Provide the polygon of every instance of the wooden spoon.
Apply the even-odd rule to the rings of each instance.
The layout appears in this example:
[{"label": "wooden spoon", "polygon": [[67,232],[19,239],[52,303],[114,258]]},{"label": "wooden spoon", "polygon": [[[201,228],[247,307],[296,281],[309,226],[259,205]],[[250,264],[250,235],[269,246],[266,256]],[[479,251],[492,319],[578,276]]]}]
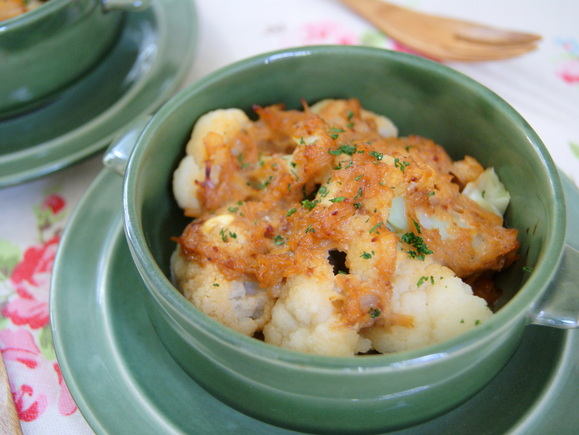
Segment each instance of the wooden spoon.
[{"label": "wooden spoon", "polygon": [[501,29],[471,22],[417,12],[382,0],[340,0],[346,5],[373,24],[380,30],[392,38],[411,49],[426,56],[440,60],[469,61],[479,61],[501,59],[515,57],[536,49],[541,36],[534,34],[524,33]]}]

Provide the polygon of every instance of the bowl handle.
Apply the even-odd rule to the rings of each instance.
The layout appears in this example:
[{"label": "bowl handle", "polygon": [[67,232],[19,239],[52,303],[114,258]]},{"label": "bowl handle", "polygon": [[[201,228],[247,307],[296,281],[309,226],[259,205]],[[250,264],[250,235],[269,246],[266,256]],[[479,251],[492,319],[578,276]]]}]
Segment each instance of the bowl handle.
[{"label": "bowl handle", "polygon": [[565,245],[558,271],[543,296],[531,309],[531,323],[541,325],[567,329],[575,328],[579,327],[579,251],[569,245]]},{"label": "bowl handle", "polygon": [[115,10],[134,11],[138,11],[146,9],[150,7],[151,0],[101,0],[102,2],[104,11]]},{"label": "bowl handle", "polygon": [[103,158],[103,163],[106,167],[124,177],[124,175],[130,155],[138,140],[140,135],[152,117],[152,115],[143,115],[136,118],[124,128],[119,131],[115,136],[106,151]]}]

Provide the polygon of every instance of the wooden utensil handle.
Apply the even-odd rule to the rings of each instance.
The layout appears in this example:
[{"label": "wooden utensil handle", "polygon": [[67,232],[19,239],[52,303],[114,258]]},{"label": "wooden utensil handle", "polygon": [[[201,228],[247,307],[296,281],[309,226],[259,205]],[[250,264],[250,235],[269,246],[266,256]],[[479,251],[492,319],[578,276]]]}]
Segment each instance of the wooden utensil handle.
[{"label": "wooden utensil handle", "polygon": [[0,355],[0,434],[8,434],[21,435],[22,432],[18,416],[15,407],[9,381],[4,362]]}]

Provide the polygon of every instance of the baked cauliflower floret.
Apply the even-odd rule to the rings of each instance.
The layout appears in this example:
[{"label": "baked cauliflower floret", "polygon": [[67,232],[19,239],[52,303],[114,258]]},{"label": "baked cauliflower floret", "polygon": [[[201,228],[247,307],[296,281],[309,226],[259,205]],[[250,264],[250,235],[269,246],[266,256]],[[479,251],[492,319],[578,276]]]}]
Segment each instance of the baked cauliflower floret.
[{"label": "baked cauliflower floret", "polygon": [[266,322],[269,321],[273,302],[268,295],[266,290],[260,288],[256,283],[243,280],[229,280],[219,271],[217,265],[209,264],[203,267],[195,262],[186,260],[181,254],[181,250],[177,249],[173,254],[171,260],[174,280],[183,294],[192,304],[211,317],[234,330],[248,336],[254,335],[256,331],[261,330]]},{"label": "baked cauliflower floret", "polygon": [[193,219],[178,238],[171,265],[176,286],[195,307],[235,331],[290,350],[328,356],[348,356],[373,351],[384,353],[414,349],[447,340],[470,329],[489,318],[501,291],[492,284],[492,275],[511,264],[518,254],[517,230],[504,228],[502,214],[508,204],[508,194],[492,169],[486,170],[472,157],[456,163],[439,144],[419,136],[396,137],[396,128],[389,119],[362,108],[359,101],[327,99],[302,110],[286,110],[282,104],[253,108],[259,119],[252,121],[238,109],[218,110],[205,115],[195,124],[184,158],[174,175],[174,194],[185,215]]},{"label": "baked cauliflower floret", "polygon": [[205,180],[206,176],[207,147],[205,142],[208,134],[219,135],[223,143],[230,141],[241,129],[247,126],[250,121],[246,114],[239,109],[219,109],[208,113],[199,118],[194,128],[190,139],[186,146],[186,155],[180,163],[173,176],[173,190],[176,201],[180,207],[187,210],[190,215],[197,215],[202,211],[197,194],[199,184]]},{"label": "baked cauliflower floret", "polygon": [[396,137],[398,134],[398,130],[394,123],[388,118],[384,116],[362,108],[358,100],[346,100],[324,99],[311,106],[310,111],[316,114],[330,124],[346,128],[351,128],[364,131],[375,130],[383,137]]},{"label": "baked cauliflower floret", "polygon": [[204,221],[202,224],[201,230],[205,235],[209,243],[214,243],[219,240],[228,242],[228,250],[236,250],[241,248],[248,241],[243,230],[240,226],[236,224],[235,216],[231,214],[221,214]]},{"label": "baked cauliflower floret", "polygon": [[363,331],[362,335],[371,340],[374,349],[383,353],[410,350],[448,340],[463,333],[491,317],[492,313],[484,300],[474,295],[471,288],[446,267],[436,263],[427,257],[422,261],[410,258],[401,252],[398,256],[397,266],[393,279],[393,291],[390,308],[395,318],[401,315],[410,317],[412,321],[411,326],[394,324],[378,323]]},{"label": "baked cauliflower floret", "polygon": [[288,280],[282,297],[278,299],[272,311],[271,321],[264,327],[263,333],[266,342],[288,349],[320,355],[341,356],[351,356],[359,352],[367,352],[370,348],[370,341],[360,337],[356,329],[343,324],[333,302],[340,296],[333,284],[333,277],[327,276],[308,277],[304,275],[296,275]]},{"label": "baked cauliflower floret", "polygon": [[475,201],[486,210],[502,217],[510,201],[510,195],[495,173],[494,168],[491,167],[482,172],[474,181],[467,183],[462,193]]}]

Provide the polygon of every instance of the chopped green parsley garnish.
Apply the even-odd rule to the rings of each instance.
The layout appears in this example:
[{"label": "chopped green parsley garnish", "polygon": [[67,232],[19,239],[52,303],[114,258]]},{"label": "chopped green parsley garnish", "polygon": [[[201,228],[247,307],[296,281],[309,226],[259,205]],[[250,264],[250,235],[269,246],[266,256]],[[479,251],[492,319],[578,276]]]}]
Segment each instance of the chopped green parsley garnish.
[{"label": "chopped green parsley garnish", "polygon": [[375,318],[379,316],[380,316],[381,312],[379,309],[375,308],[370,308],[368,312],[371,318]]},{"label": "chopped green parsley garnish", "polygon": [[238,162],[241,168],[242,169],[247,168],[245,167],[249,166],[249,163],[244,162],[244,158],[243,153],[240,153],[237,157]]},{"label": "chopped green parsley garnish", "polygon": [[355,125],[353,121],[352,120],[354,116],[354,112],[353,112],[350,110],[348,110],[347,117],[348,122],[347,124],[347,128],[352,129],[354,126]]},{"label": "chopped green parsley garnish", "polygon": [[417,287],[421,287],[421,285],[430,280],[431,284],[434,284],[434,277],[432,276],[422,276],[418,281],[417,283]]},{"label": "chopped green parsley garnish", "polygon": [[371,253],[364,251],[360,256],[361,258],[366,259],[370,259],[374,255],[374,251],[371,251]]},{"label": "chopped green parsley garnish", "polygon": [[331,133],[331,138],[334,140],[338,138],[339,133],[343,133],[345,130],[339,128],[333,127],[328,131]]},{"label": "chopped green parsley garnish", "polygon": [[280,235],[276,235],[273,240],[276,245],[279,246],[285,243],[286,239],[284,238]]},{"label": "chopped green parsley garnish", "polygon": [[400,159],[395,157],[394,162],[395,167],[399,169],[403,172],[404,172],[405,168],[411,164],[405,161],[400,161]]},{"label": "chopped green parsley garnish", "polygon": [[329,150],[328,153],[334,155],[342,155],[340,154],[352,155],[356,152],[357,148],[356,145],[345,144],[334,150]]},{"label": "chopped green parsley garnish", "polygon": [[319,202],[319,200],[313,200],[305,199],[301,201],[301,205],[305,208],[309,210],[312,210]]},{"label": "chopped green parsley garnish", "polygon": [[379,228],[385,224],[382,222],[381,222],[372,227],[369,231],[370,234],[377,231],[378,229]]},{"label": "chopped green parsley garnish", "polygon": [[261,190],[264,189],[271,184],[272,179],[273,181],[273,176],[269,176],[267,180],[257,186],[257,189]]},{"label": "chopped green parsley garnish", "polygon": [[413,220],[413,223],[416,229],[418,234],[421,234],[421,227],[419,223],[417,221]]},{"label": "chopped green parsley garnish", "polygon": [[237,234],[233,232],[227,230],[227,228],[221,228],[220,233],[223,243],[228,241],[228,238],[232,238],[235,239],[237,238]]},{"label": "chopped green parsley garnish", "polygon": [[424,261],[425,256],[433,253],[426,245],[421,237],[410,232],[404,234],[401,238],[402,241],[412,246],[416,250],[411,250],[407,251],[407,252],[411,258],[417,258]]},{"label": "chopped green parsley garnish", "polygon": [[337,197],[330,199],[330,202],[336,203],[337,202],[342,202],[347,198],[343,197]]},{"label": "chopped green parsley garnish", "polygon": [[293,208],[287,211],[289,212],[286,213],[286,217],[287,215],[288,217],[295,213],[297,210],[294,208]]},{"label": "chopped green parsley garnish", "polygon": [[[336,170],[347,169],[354,165],[354,164],[353,160],[348,160],[350,161],[344,160],[337,163],[339,164],[332,169]],[[346,166],[342,166],[343,163],[346,163]]]},{"label": "chopped green parsley garnish", "polygon": [[376,151],[371,151],[369,154],[377,160],[380,161],[383,159],[383,153],[380,153]]}]

